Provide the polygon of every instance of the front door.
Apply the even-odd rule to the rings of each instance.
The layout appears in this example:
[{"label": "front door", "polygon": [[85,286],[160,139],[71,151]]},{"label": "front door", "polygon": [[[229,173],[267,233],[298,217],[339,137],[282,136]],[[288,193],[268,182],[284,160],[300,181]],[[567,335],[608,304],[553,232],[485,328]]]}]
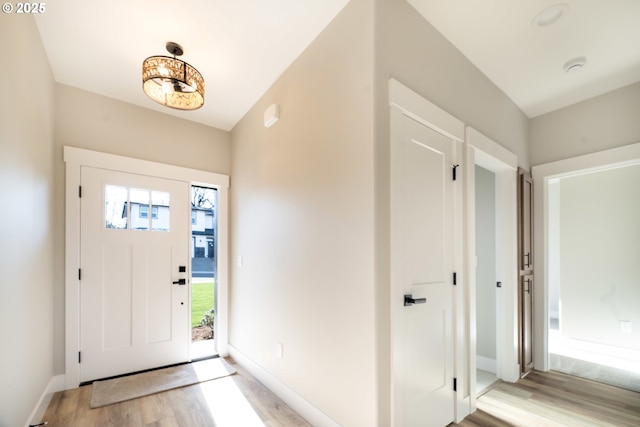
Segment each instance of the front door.
[{"label": "front door", "polygon": [[80,235],[80,381],[87,381],[187,361],[190,339],[188,279],[189,275],[189,183],[185,182],[82,166],[81,170]]},{"label": "front door", "polygon": [[392,112],[392,127],[398,130],[391,142],[391,254],[392,276],[391,306],[393,322],[393,379],[394,425],[398,427],[445,426],[454,420],[453,363],[453,237],[453,163],[456,144],[452,140],[396,111]]}]

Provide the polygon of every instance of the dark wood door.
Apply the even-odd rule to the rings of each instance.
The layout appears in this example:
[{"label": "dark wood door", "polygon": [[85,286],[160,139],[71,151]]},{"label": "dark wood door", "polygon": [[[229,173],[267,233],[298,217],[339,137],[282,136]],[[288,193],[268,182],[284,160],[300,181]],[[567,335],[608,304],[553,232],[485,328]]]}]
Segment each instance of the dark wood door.
[{"label": "dark wood door", "polygon": [[528,373],[533,367],[533,296],[534,290],[533,271],[533,180],[529,173],[520,168],[519,172],[518,195],[518,253],[519,275],[518,301],[519,323],[519,359],[522,375]]},{"label": "dark wood door", "polygon": [[529,372],[533,367],[533,300],[534,286],[533,275],[526,275],[521,277],[521,305],[520,309],[521,315],[521,361],[520,361],[523,373]]},{"label": "dark wood door", "polygon": [[533,205],[532,201],[533,195],[533,184],[532,177],[527,173],[521,173],[520,177],[521,199],[520,221],[521,225],[520,236],[520,271],[531,271],[533,268]]}]

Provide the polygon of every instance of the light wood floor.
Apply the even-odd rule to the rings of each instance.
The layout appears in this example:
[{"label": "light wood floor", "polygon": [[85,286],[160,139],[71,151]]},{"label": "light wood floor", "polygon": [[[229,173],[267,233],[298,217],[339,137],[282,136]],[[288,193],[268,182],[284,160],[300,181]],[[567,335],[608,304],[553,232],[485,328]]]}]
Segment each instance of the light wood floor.
[{"label": "light wood floor", "polygon": [[90,409],[89,403],[91,398],[92,389],[91,385],[56,393],[53,397],[43,418],[48,423],[47,427],[84,427],[105,426],[201,427],[213,426],[222,427],[236,426],[249,427],[259,426],[274,427],[305,427],[311,425],[231,359],[225,358],[238,372],[234,375],[200,384],[173,390],[100,408]]},{"label": "light wood floor", "polygon": [[619,427],[623,426],[636,427],[640,426],[640,393],[634,392],[552,371],[547,373],[534,371],[515,384],[501,382],[477,400],[478,410],[460,423],[451,426],[470,427],[497,427],[516,426],[565,427],[569,426],[584,427]]},{"label": "light wood floor", "polygon": [[[139,426],[199,427],[212,426],[272,427],[279,426],[292,427],[311,426],[307,422],[231,359],[225,359],[239,371],[236,375],[97,409],[89,409],[92,385],[55,394],[42,421],[48,421],[48,427]],[[640,426],[640,393],[633,392],[555,372],[543,373],[534,371],[516,384],[500,383],[478,399],[478,410],[460,423],[450,426],[469,427],[504,427],[509,426],[538,427],[605,427]]]}]

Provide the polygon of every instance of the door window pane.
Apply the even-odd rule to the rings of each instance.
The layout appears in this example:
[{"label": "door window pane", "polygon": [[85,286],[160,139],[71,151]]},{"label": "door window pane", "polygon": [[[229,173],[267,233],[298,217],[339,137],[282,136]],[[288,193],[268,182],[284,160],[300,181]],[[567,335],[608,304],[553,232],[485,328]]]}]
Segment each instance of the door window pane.
[{"label": "door window pane", "polygon": [[150,194],[149,190],[132,188],[129,190],[131,218],[131,229],[136,230],[149,230],[150,226],[149,209]]},{"label": "door window pane", "polygon": [[126,187],[122,187],[110,185],[105,185],[105,227],[113,229],[127,229],[128,209],[128,190]]},{"label": "door window pane", "polygon": [[156,191],[151,191],[152,216],[152,231],[170,231],[170,194],[166,192]]}]

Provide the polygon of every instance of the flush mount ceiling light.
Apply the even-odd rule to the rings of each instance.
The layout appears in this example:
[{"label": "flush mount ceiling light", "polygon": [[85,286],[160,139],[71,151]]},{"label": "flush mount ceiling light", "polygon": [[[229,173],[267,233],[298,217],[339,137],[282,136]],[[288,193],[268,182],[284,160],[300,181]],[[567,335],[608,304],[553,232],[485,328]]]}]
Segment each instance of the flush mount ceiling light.
[{"label": "flush mount ceiling light", "polygon": [[173,42],[167,42],[166,49],[174,57],[160,56],[153,56],[144,60],[142,69],[143,87],[144,92],[153,100],[168,107],[181,110],[194,110],[200,108],[204,103],[204,78],[193,66],[175,57],[184,54],[181,46]]},{"label": "flush mount ceiling light", "polygon": [[572,59],[565,63],[563,69],[564,67],[565,72],[570,73],[575,72],[581,69],[586,63],[586,58],[584,57],[578,57]]},{"label": "flush mount ceiling light", "polygon": [[532,22],[532,27],[545,27],[549,26],[553,24],[562,18],[569,8],[568,4],[557,4],[543,10],[539,13],[535,17]]}]

